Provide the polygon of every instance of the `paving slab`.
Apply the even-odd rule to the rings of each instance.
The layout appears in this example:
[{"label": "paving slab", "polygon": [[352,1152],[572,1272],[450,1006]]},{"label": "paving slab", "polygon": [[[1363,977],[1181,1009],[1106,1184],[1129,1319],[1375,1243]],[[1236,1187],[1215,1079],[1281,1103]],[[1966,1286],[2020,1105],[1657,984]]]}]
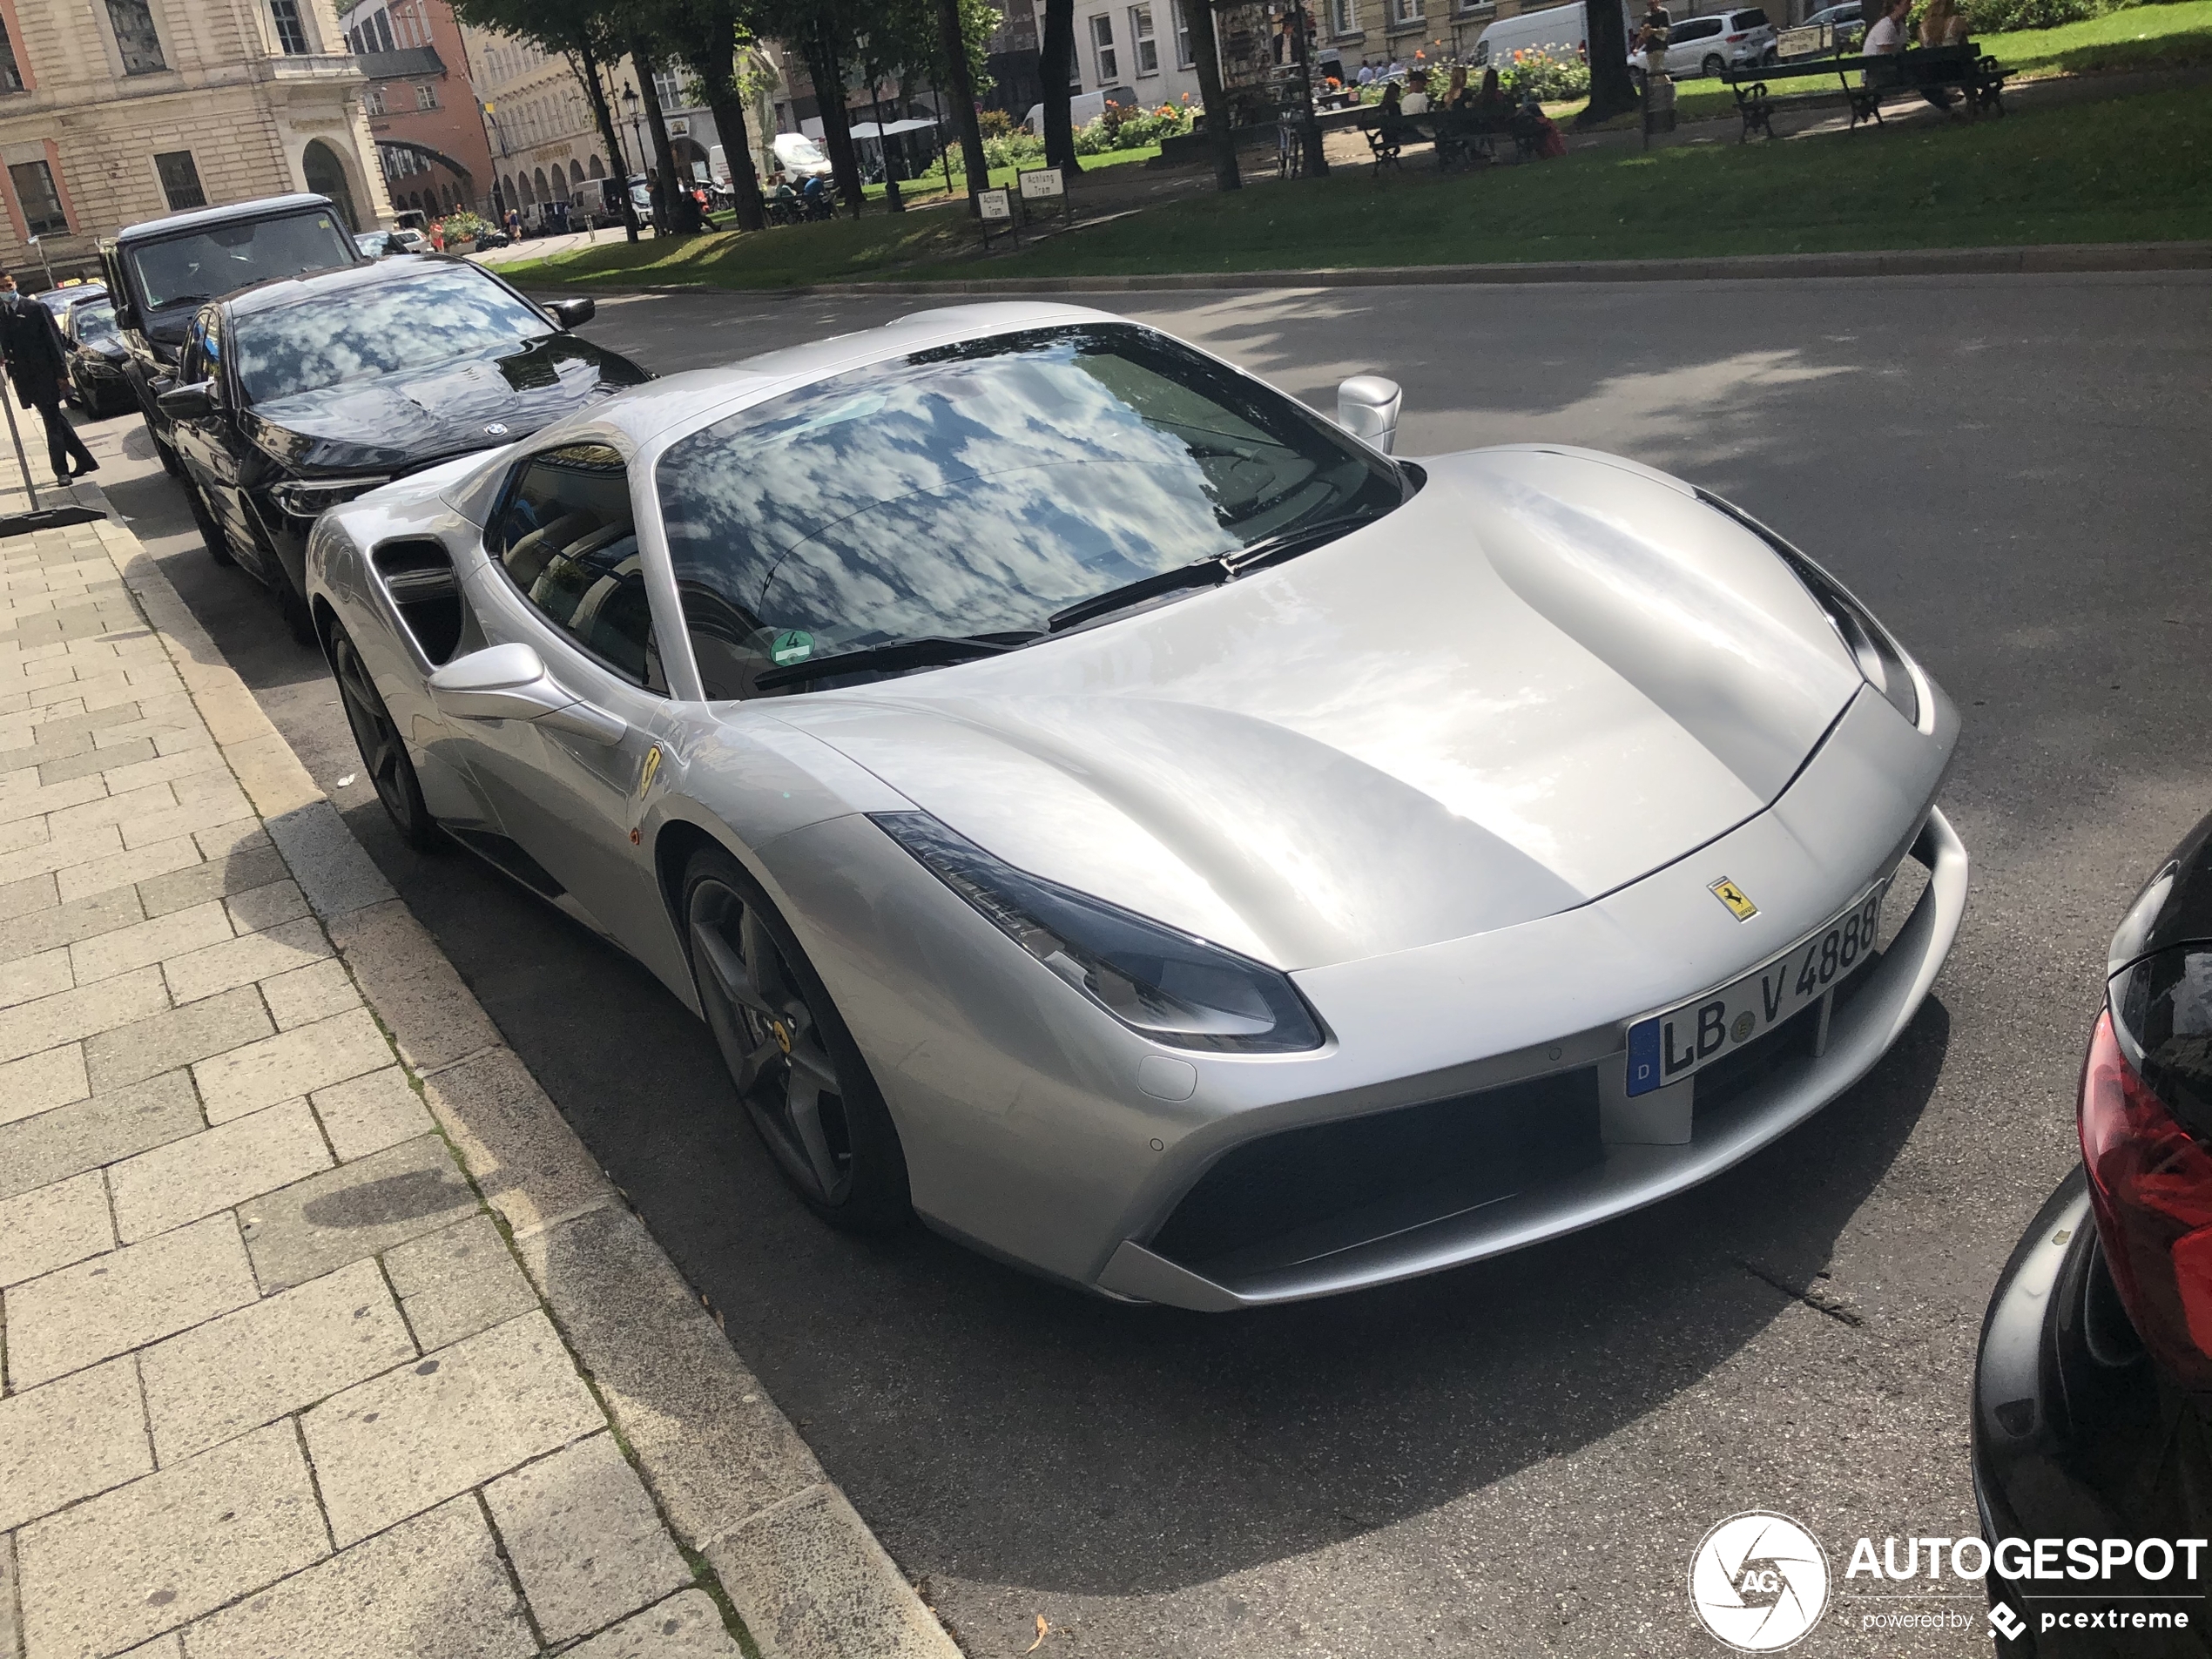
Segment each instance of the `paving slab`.
[{"label": "paving slab", "polygon": [[76,982],[71,970],[68,951],[57,948],[30,956],[21,957],[0,964],[0,1009],[44,998],[71,988]]},{"label": "paving slab", "polygon": [[670,1539],[641,1480],[610,1435],[603,1432],[491,1482],[483,1495],[543,1637],[555,1642],[604,1629],[639,1608],[691,1582],[691,1571]]},{"label": "paving slab", "polygon": [[736,1659],[743,1651],[723,1623],[718,1608],[705,1592],[691,1588],[641,1612],[568,1651],[570,1659]]},{"label": "paving slab", "polygon": [[381,1252],[480,1211],[479,1201],[455,1166],[447,1144],[436,1135],[426,1135],[253,1199],[239,1209],[242,1233],[263,1290],[271,1292],[320,1276],[347,1263]]},{"label": "paving slab", "polygon": [[401,901],[395,899],[334,920],[330,934],[358,979],[397,1034],[401,1057],[421,1073],[433,1072],[500,1042],[499,1034],[440,949]]},{"label": "paving slab", "polygon": [[145,919],[136,888],[120,888],[66,904],[39,909],[0,923],[0,960],[67,946],[134,924]]},{"label": "paving slab", "polygon": [[313,1564],[331,1548],[293,1424],[285,1420],[24,1527],[17,1534],[26,1659],[78,1659],[115,1654]]},{"label": "paving slab", "polygon": [[189,1629],[185,1643],[188,1659],[521,1659],[536,1650],[520,1606],[498,1561],[494,1540],[474,1500],[463,1497],[402,1523]]},{"label": "paving slab", "polygon": [[957,1659],[958,1650],[840,1492],[826,1483],[800,1494],[703,1548],[754,1640],[766,1659],[841,1659],[855,1654],[908,1659]]},{"label": "paving slab", "polygon": [[83,986],[0,1012],[0,1061],[10,1060],[91,1036],[110,1035],[111,1028],[166,1010],[170,1002],[158,968],[148,968],[98,983]]},{"label": "paving slab", "polygon": [[81,1043],[72,1042],[0,1064],[0,1127],[84,1097],[90,1091]]},{"label": "paving slab", "polygon": [[334,1536],[343,1547],[602,1426],[604,1420],[543,1312],[533,1312],[346,1391],[305,1413],[300,1420]]},{"label": "paving slab", "polygon": [[154,1467],[134,1362],[126,1356],[0,1400],[0,1534],[81,1500],[151,1473]]},{"label": "paving slab", "polygon": [[[233,938],[233,928],[221,902],[212,900],[94,934],[71,944],[70,955],[79,983],[88,984]],[[118,911],[125,900],[134,913],[138,908],[137,888],[118,888],[63,907],[64,912],[94,912],[100,907]]]},{"label": "paving slab", "polygon": [[516,1055],[502,1045],[425,1078],[425,1094],[431,1109],[456,1146],[493,1207],[500,1211],[516,1237],[525,1237],[556,1221],[610,1203],[612,1190],[595,1161]]},{"label": "paving slab", "polygon": [[206,1126],[188,1075],[178,1070],[125,1089],[94,1095],[0,1127],[0,1198],[10,1197],[197,1132]]},{"label": "paving slab", "polygon": [[[205,1059],[192,1068],[210,1122],[219,1123],[391,1064],[391,1048],[368,1012],[358,1008]],[[252,998],[255,1009],[263,1008],[260,997],[249,987],[226,995]],[[263,1030],[272,1028],[264,1013]]]},{"label": "paving slab", "polygon": [[[95,1089],[111,1089],[216,1055],[226,1055],[272,1034],[274,1028],[257,992],[249,986],[87,1036],[84,1044],[88,1073]],[[271,1104],[287,1096],[280,1093],[253,1104]],[[250,1104],[226,1115],[235,1116],[253,1109]],[[160,968],[141,970],[159,976]]]},{"label": "paving slab", "polygon": [[12,1386],[24,1389],[187,1328],[255,1300],[259,1293],[234,1218],[225,1214],[30,1280],[6,1292],[8,1374]]},{"label": "paving slab", "polygon": [[136,890],[148,916],[159,915],[233,894],[261,888],[281,879],[289,880],[280,856],[273,846],[264,844],[208,857],[197,844],[193,853],[204,855],[188,866],[138,881]]},{"label": "paving slab", "polygon": [[443,1347],[538,1306],[537,1293],[523,1274],[489,1215],[479,1212],[455,1224],[392,1249],[383,1258],[384,1268],[421,1346],[427,1352]]},{"label": "paving slab", "polygon": [[290,1184],[331,1166],[333,1160],[314,1114],[304,1099],[271,1107],[118,1163],[107,1170],[118,1230],[125,1244],[152,1236]]},{"label": "paving slab", "polygon": [[[360,1006],[361,995],[341,961],[333,957],[260,981],[262,996],[280,1033],[326,1019]],[[428,1127],[426,1113],[421,1127]]]},{"label": "paving slab", "polygon": [[375,1261],[356,1263],[293,1289],[265,1298],[147,1348],[139,1359],[155,1451],[165,1467],[416,1358],[416,1348]]},{"label": "paving slab", "polygon": [[0,1202],[0,1289],[20,1283],[114,1248],[117,1242],[106,1190],[99,1171],[91,1171]]},{"label": "paving slab", "polygon": [[320,922],[311,917],[280,923],[219,942],[163,961],[163,969],[172,996],[181,1004],[274,977],[331,956],[332,949]]}]

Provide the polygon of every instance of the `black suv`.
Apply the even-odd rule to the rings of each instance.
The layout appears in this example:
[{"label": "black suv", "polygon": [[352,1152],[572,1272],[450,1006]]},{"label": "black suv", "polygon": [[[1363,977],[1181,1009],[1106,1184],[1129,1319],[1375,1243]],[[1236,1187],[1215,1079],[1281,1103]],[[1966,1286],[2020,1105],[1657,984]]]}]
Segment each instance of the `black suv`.
[{"label": "black suv", "polygon": [[166,418],[158,408],[158,385],[174,375],[187,329],[202,304],[265,280],[366,262],[332,200],[320,194],[297,193],[179,214],[126,227],[101,249],[117,325],[129,356],[122,368],[130,389],[144,415],[162,464],[174,475],[179,472]]}]

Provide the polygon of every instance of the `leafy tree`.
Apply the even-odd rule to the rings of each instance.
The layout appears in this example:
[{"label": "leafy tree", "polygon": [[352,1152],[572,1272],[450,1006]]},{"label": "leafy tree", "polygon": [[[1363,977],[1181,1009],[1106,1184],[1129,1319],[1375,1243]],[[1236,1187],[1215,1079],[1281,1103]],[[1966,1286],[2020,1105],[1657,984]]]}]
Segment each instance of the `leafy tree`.
[{"label": "leafy tree", "polygon": [[[461,21],[526,41],[547,53],[566,57],[585,91],[602,141],[618,179],[626,173],[623,151],[600,70],[619,59],[624,49],[613,6],[606,0],[453,0],[453,10]],[[638,225],[625,183],[618,195],[629,240],[637,240]]]},{"label": "leafy tree", "polygon": [[745,116],[745,79],[752,73],[750,17],[737,0],[658,0],[632,10],[673,57],[681,61],[697,77],[700,95],[712,114],[727,164],[739,228],[749,231],[765,227],[765,213]]},{"label": "leafy tree", "polygon": [[1235,133],[1235,116],[1224,86],[1214,24],[1215,0],[1185,0],[1190,9],[1191,52],[1201,91],[1208,145],[1213,157],[1217,189],[1224,192],[1241,189]]},{"label": "leafy tree", "polygon": [[971,214],[980,214],[980,193],[988,181],[976,104],[979,58],[997,24],[997,14],[979,0],[937,0],[938,42],[934,78],[951,99],[961,150]]},{"label": "leafy tree", "polygon": [[696,229],[697,208],[681,185],[656,81],[662,64],[652,37],[645,30],[634,10],[625,12],[634,21],[625,40],[633,65],[655,158],[653,189],[657,234]]},{"label": "leafy tree", "polygon": [[846,104],[846,69],[859,56],[855,40],[861,29],[861,19],[872,17],[872,0],[762,0],[760,30],[797,46],[814,89],[826,150],[839,192],[855,218],[860,213],[864,197]]}]

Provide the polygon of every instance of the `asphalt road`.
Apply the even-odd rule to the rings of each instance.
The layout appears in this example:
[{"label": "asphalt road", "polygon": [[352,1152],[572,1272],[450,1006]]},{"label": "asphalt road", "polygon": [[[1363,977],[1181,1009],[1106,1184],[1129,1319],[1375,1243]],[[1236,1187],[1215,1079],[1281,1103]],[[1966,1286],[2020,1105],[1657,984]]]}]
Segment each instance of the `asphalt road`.
[{"label": "asphalt road", "polygon": [[[2205,524],[2212,522],[2212,280],[2161,276],[1122,295],[1113,305],[1207,344],[1325,408],[1341,375],[1382,371],[1406,383],[1405,454],[1543,436],[1615,449],[1721,489],[1825,560],[1907,640],[1965,709],[1967,725],[1946,805],[1975,860],[1975,892],[1958,947],[1920,1022],[1870,1079],[1784,1142],[1697,1192],[1589,1234],[1413,1285],[1261,1314],[1212,1318],[1088,1301],[981,1260],[921,1231],[865,1244],[813,1225],[731,1116],[707,1037],[644,974],[459,853],[414,855],[384,826],[322,671],[239,574],[211,564],[132,419],[97,428],[109,492],[536,1075],[727,1323],[730,1337],[973,1655],[1039,1652],[1115,1656],[1718,1653],[1691,1622],[1683,1582],[1694,1544],[1722,1516],[1755,1507],[1793,1514],[1826,1543],[1840,1595],[1811,1653],[1985,1653],[1979,1603],[1840,1577],[1856,1538],[1972,1533],[1966,1405],[1973,1342],[1991,1281],[2019,1230],[2074,1158],[2070,1098],[2110,928],[2142,875],[2212,802]],[[702,297],[606,302],[592,335],[667,371],[870,324],[927,303]],[[1966,1612],[1959,1631],[1862,1634],[1861,1612]]]}]

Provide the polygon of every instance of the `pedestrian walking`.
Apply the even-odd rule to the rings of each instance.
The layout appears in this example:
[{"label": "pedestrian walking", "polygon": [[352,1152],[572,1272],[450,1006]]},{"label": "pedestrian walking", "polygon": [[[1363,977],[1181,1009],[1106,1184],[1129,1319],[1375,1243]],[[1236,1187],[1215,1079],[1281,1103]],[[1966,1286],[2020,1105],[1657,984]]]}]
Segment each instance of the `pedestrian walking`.
[{"label": "pedestrian walking", "polygon": [[67,348],[51,313],[41,303],[18,292],[13,273],[0,272],[0,353],[16,391],[24,406],[38,410],[46,429],[51,463],[57,482],[66,486],[71,479],[98,469],[98,464],[77,433],[61,404],[67,371]]}]

